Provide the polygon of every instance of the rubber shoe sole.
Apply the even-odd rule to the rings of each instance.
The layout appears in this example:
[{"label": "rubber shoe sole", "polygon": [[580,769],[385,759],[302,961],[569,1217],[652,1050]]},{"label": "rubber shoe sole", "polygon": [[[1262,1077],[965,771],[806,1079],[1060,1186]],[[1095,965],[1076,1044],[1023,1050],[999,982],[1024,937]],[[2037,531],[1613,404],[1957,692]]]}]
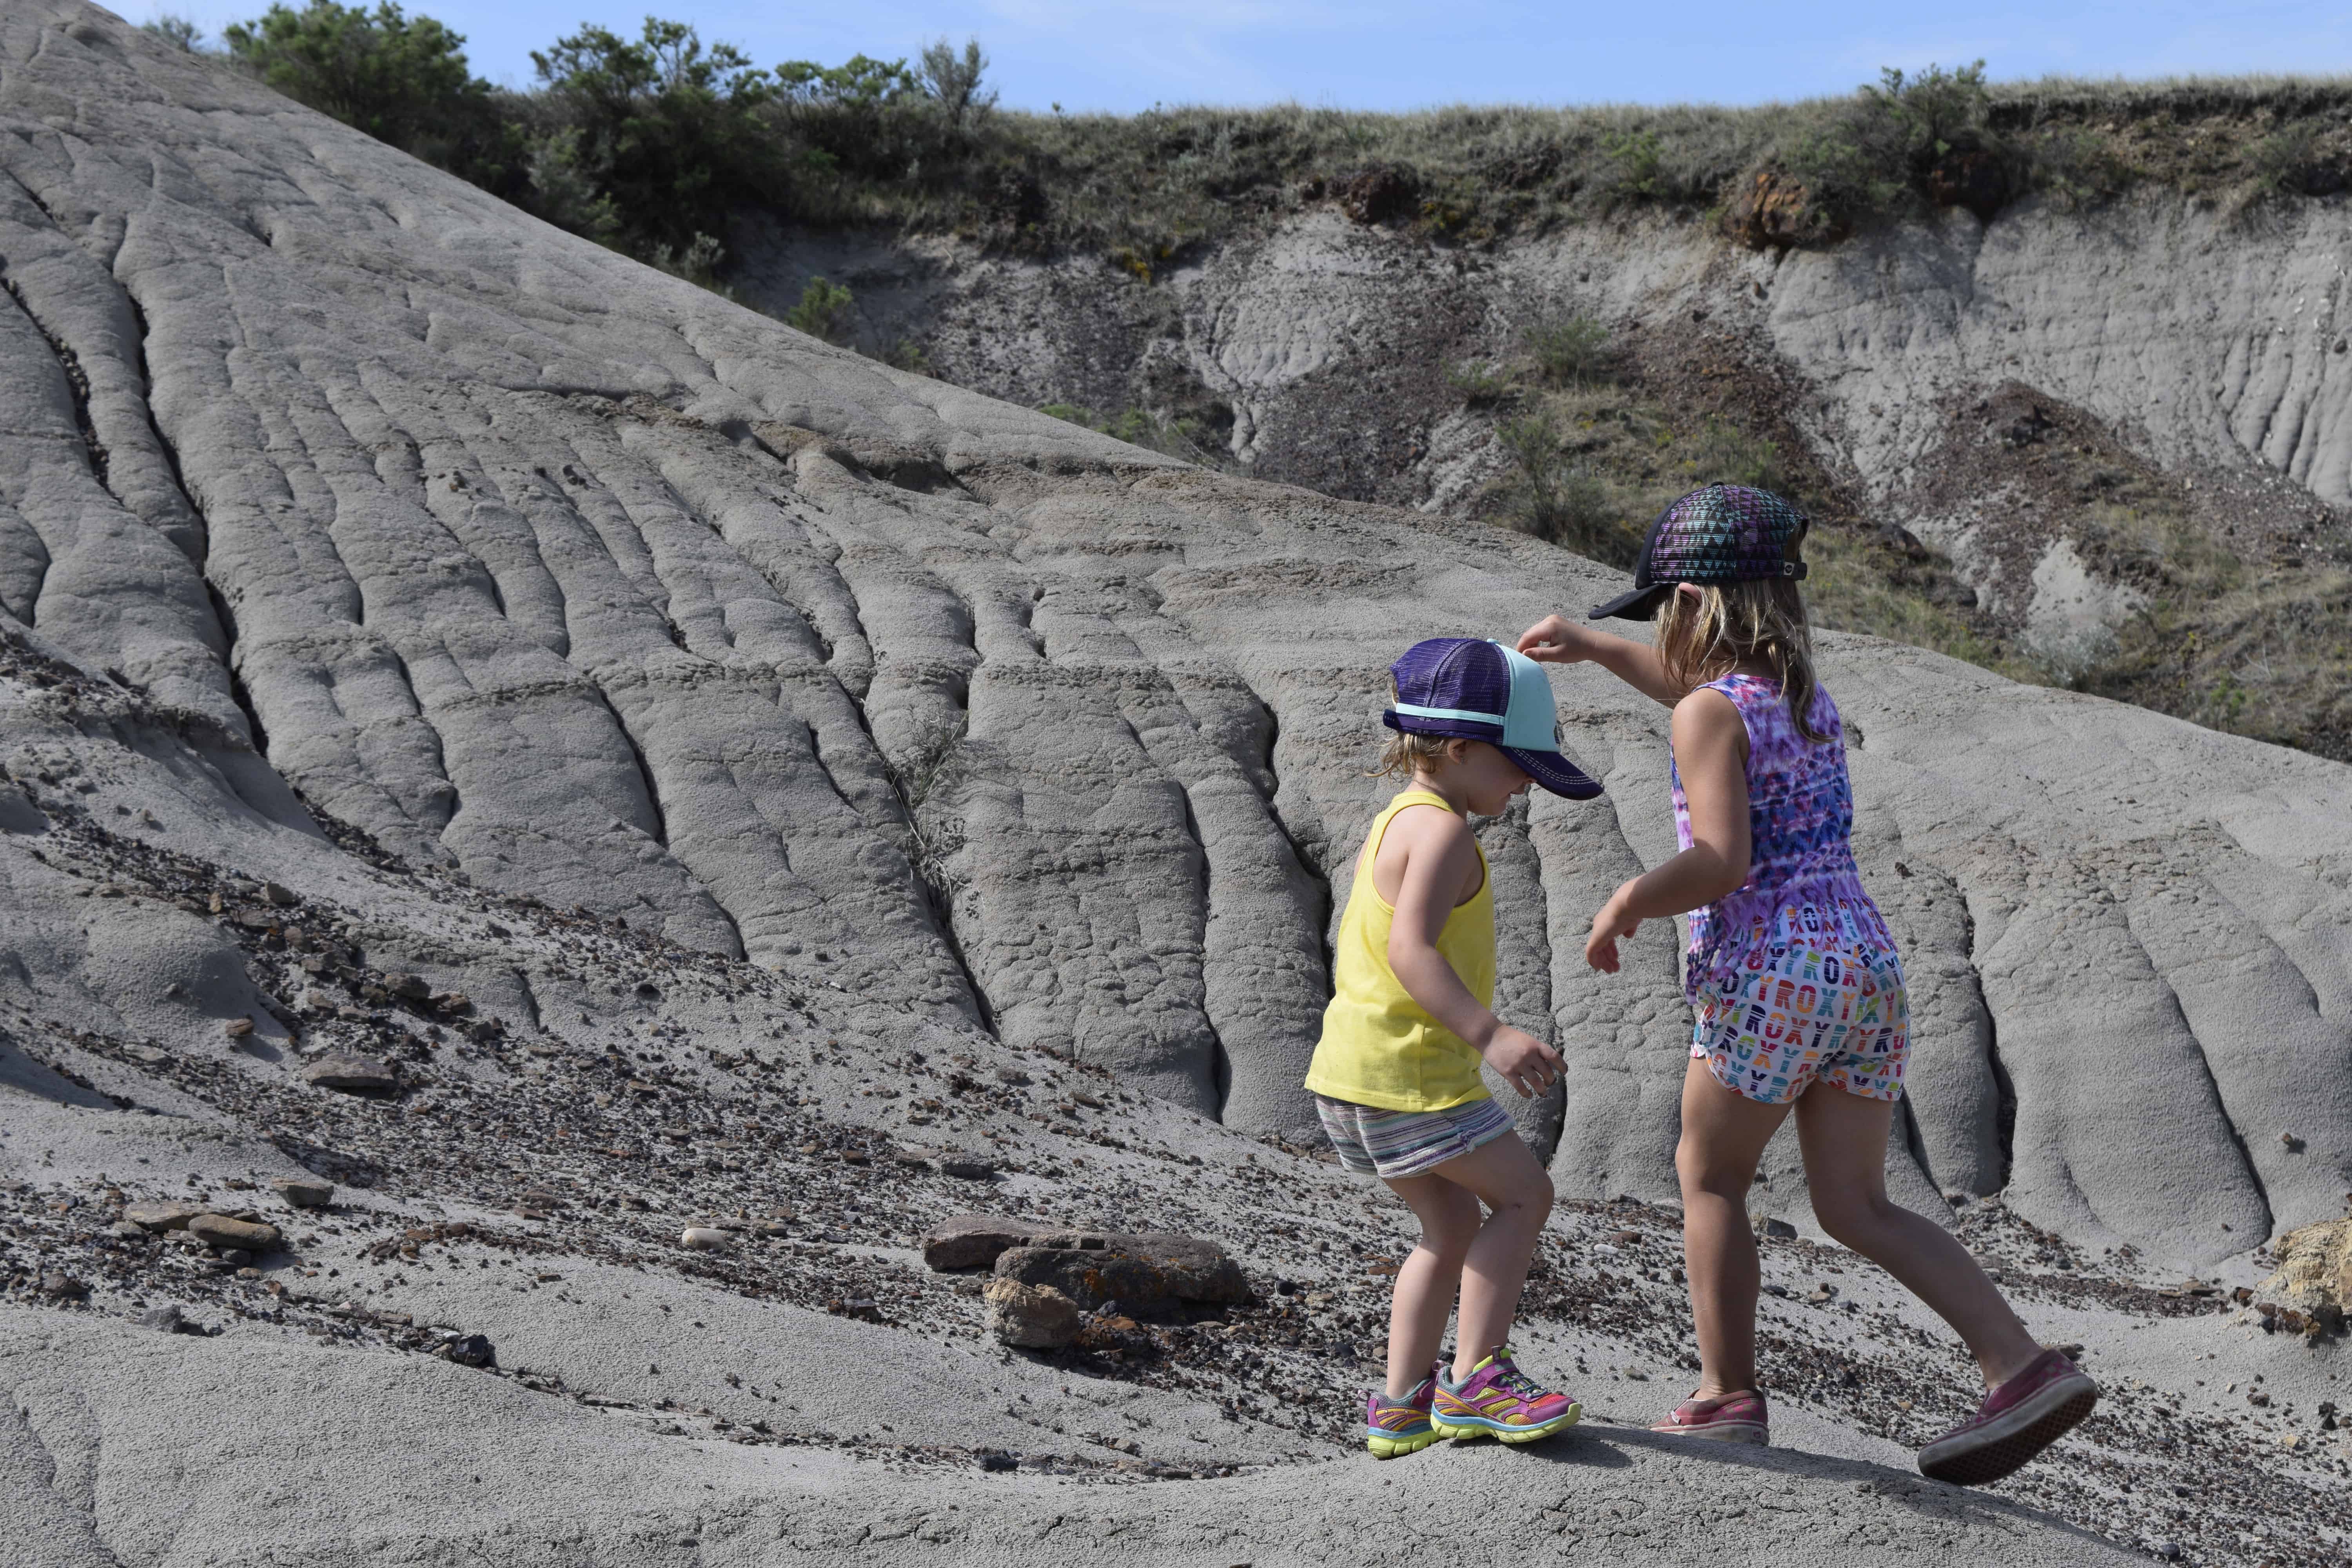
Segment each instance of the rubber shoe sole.
[{"label": "rubber shoe sole", "polygon": [[1433,1428],[1416,1435],[1400,1436],[1385,1433],[1367,1435],[1367,1448],[1376,1459],[1386,1459],[1420,1451],[1439,1440],[1440,1433]]},{"label": "rubber shoe sole", "polygon": [[1433,1416],[1433,1429],[1437,1436],[1458,1440],[1468,1440],[1491,1436],[1505,1443],[1517,1445],[1537,1441],[1574,1426],[1581,1416],[1581,1405],[1572,1403],[1564,1414],[1549,1422],[1535,1426],[1515,1426],[1481,1418],[1457,1422]]},{"label": "rubber shoe sole", "polygon": [[2020,1469],[2091,1414],[2099,1397],[2095,1384],[2084,1378],[2058,1384],[1983,1426],[1932,1446],[1921,1453],[1917,1468],[1927,1478],[1962,1486],[1979,1486],[2000,1480]]},{"label": "rubber shoe sole", "polygon": [[1696,1426],[1656,1425],[1649,1428],[1651,1432],[1694,1440],[1769,1447],[1769,1426],[1759,1423],[1727,1421]]}]

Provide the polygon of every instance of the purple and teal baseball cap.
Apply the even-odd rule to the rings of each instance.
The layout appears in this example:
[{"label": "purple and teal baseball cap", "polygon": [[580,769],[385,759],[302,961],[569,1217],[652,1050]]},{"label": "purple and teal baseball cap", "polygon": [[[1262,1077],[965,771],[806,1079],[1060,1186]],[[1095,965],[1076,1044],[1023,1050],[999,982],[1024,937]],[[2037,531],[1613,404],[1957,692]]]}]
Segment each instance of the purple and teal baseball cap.
[{"label": "purple and teal baseball cap", "polygon": [[1461,737],[1493,743],[1545,790],[1570,799],[1592,799],[1603,789],[1567,760],[1559,749],[1557,712],[1548,679],[1538,663],[1493,640],[1439,638],[1418,642],[1390,668],[1398,696],[1394,707],[1383,712],[1382,723],[1402,732]]},{"label": "purple and teal baseball cap", "polygon": [[1716,483],[1683,495],[1664,509],[1651,527],[1635,566],[1633,588],[1591,610],[1588,617],[1648,620],[1678,583],[1714,584],[1768,578],[1803,579],[1808,566],[1792,556],[1809,524],[1809,518],[1776,494],[1749,487]]}]

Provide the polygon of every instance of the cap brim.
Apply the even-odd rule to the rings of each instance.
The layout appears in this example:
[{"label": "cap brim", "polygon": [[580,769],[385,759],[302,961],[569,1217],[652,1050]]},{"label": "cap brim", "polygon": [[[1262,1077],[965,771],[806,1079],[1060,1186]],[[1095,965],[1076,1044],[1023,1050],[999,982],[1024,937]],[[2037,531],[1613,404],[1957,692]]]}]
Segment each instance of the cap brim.
[{"label": "cap brim", "polygon": [[1653,618],[1657,606],[1665,595],[1674,591],[1675,584],[1659,584],[1644,588],[1636,588],[1592,608],[1588,613],[1588,619],[1614,618],[1645,621]]},{"label": "cap brim", "polygon": [[1547,792],[1567,798],[1584,801],[1602,795],[1603,786],[1580,772],[1558,752],[1543,752],[1507,747],[1497,748]]}]

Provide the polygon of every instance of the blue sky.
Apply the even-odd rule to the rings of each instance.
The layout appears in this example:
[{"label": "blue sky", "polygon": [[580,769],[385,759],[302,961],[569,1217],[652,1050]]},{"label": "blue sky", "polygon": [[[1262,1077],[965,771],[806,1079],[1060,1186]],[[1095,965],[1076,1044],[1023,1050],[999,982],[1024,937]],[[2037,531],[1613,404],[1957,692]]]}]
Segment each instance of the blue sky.
[{"label": "blue sky", "polygon": [[[695,24],[706,39],[735,41],[762,65],[800,58],[833,64],[858,52],[888,58],[915,54],[928,38],[978,37],[992,58],[991,78],[1009,107],[1130,111],[1162,103],[1257,104],[1284,101],[1391,110],[1448,103],[1750,102],[1844,92],[1881,68],[1986,58],[1993,77],[2352,72],[2352,7],[2344,0],[2050,0],[1934,8],[1826,0],[1808,5],[1724,4],[1721,0],[1541,5],[1496,0],[866,0],[809,6],[766,0],[416,0],[407,9],[436,16],[465,35],[476,74],[525,87],[532,79],[530,53],[587,19],[634,35],[646,12]],[[266,8],[267,0],[168,0],[161,6],[115,0],[133,22],[170,9],[217,28]]]}]

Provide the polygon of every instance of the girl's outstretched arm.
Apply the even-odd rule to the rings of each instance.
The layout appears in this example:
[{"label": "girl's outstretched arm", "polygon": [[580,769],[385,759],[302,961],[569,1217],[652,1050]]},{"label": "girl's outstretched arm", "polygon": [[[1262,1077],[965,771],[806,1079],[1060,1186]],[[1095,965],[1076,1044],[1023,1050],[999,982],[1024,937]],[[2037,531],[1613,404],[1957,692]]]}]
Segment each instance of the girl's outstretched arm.
[{"label": "girl's outstretched arm", "polygon": [[1746,773],[1746,729],[1737,707],[1718,690],[1702,688],[1676,703],[1672,721],[1673,750],[1687,803],[1693,846],[1643,875],[1622,883],[1595,918],[1586,948],[1587,962],[1596,969],[1613,973],[1619,969],[1617,941],[1633,934],[1643,920],[1680,914],[1713,902],[1747,883],[1752,848]]},{"label": "girl's outstretched arm", "polygon": [[1601,632],[1554,615],[1532,626],[1519,637],[1517,650],[1537,662],[1595,662],[1645,695],[1671,707],[1684,695],[1670,685],[1659,657],[1651,647]]}]

